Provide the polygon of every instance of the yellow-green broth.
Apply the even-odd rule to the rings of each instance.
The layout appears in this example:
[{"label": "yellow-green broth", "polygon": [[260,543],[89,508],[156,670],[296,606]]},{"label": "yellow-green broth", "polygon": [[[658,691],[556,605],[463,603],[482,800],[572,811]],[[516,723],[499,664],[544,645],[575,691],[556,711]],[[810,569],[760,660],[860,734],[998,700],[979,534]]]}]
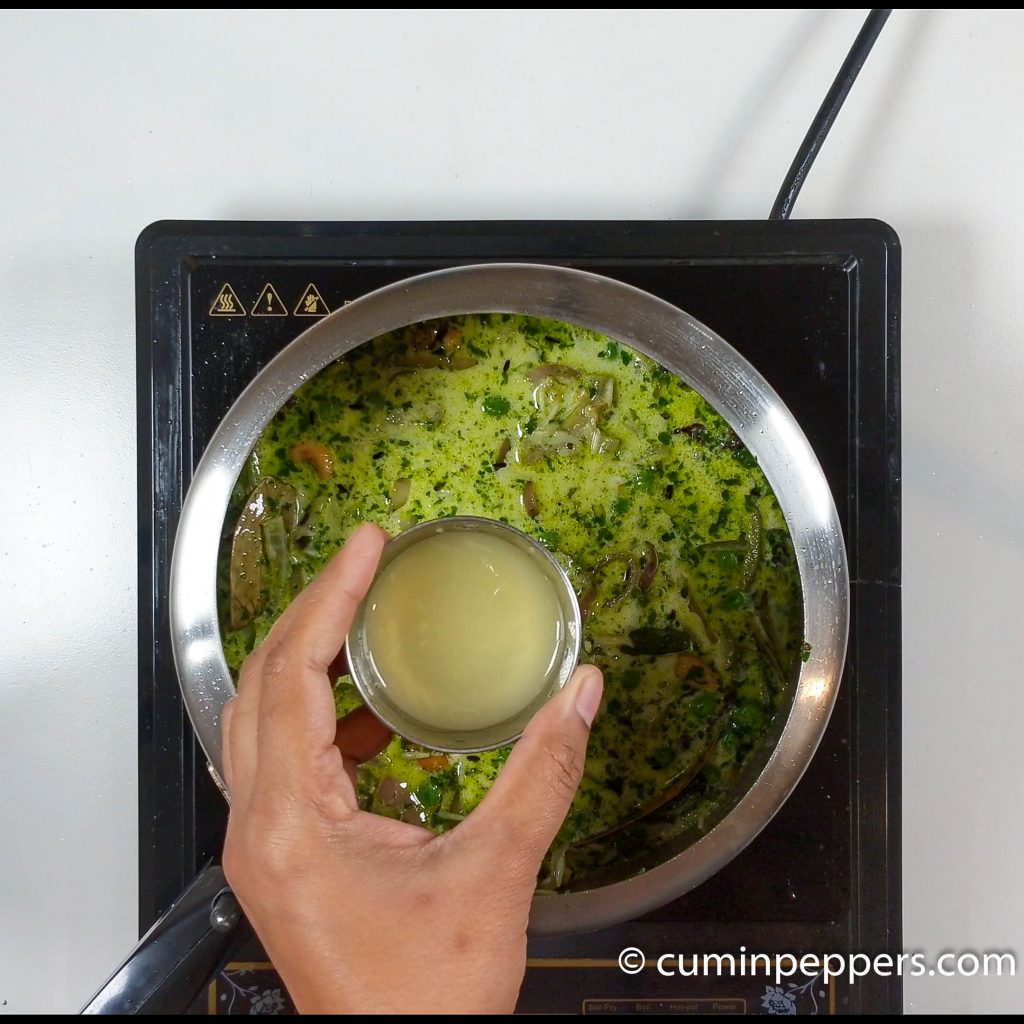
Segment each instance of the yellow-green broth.
[{"label": "yellow-green broth", "polygon": [[[591,738],[583,781],[541,877],[546,888],[574,888],[628,856],[713,821],[736,795],[735,785],[789,700],[802,651],[802,611],[797,564],[781,510],[756,460],[711,406],[694,390],[645,356],[586,329],[535,318],[492,313],[411,326],[365,344],[312,378],[282,408],[260,437],[241,475],[225,525],[220,574],[222,637],[228,662],[234,674],[296,593],[312,579],[360,521],[373,521],[394,534],[424,520],[458,514],[490,517],[516,526],[547,546],[575,584],[585,615],[584,658],[602,667],[606,692]],[[360,768],[357,791],[366,809],[441,830],[453,827],[481,801],[509,751],[439,756],[395,737],[379,757]],[[360,703],[348,677],[335,690],[339,716]]]}]

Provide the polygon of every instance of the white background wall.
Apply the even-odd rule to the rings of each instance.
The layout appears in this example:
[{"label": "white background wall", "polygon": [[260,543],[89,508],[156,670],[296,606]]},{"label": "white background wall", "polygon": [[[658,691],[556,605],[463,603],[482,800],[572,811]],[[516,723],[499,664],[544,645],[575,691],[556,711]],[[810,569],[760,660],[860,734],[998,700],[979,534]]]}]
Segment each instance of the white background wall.
[{"label": "white background wall", "polygon": [[[6,480],[0,507],[0,1010],[74,1010],[134,942],[136,916],[136,610],[133,242],[144,225],[161,218],[759,218],[766,215],[796,147],[860,24],[864,11],[407,14],[403,13],[0,13],[0,461]],[[800,217],[878,216],[894,225],[904,241],[904,892],[907,949],[1013,949],[1024,957],[1021,625],[1024,344],[1022,338],[1024,14],[898,10],[890,20],[796,207]],[[910,1010],[1020,1009],[1024,978],[910,981],[905,986]]]}]

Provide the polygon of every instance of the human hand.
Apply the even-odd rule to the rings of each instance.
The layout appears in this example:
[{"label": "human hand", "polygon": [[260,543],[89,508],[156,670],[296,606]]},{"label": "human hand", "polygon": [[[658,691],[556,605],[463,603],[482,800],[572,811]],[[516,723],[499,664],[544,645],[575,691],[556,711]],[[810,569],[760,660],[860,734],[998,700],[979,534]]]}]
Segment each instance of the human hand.
[{"label": "human hand", "polygon": [[567,686],[535,716],[482,803],[457,828],[442,834],[359,810],[354,787],[356,765],[381,750],[391,734],[364,708],[336,722],[329,672],[339,655],[355,610],[371,582],[388,535],[365,524],[288,608],[243,666],[238,695],[224,707],[224,768],[232,803],[224,851],[224,870],[246,914],[301,1012],[512,1012],[525,971],[527,921],[540,864],[566,814],[582,774],[590,726],[601,700],[602,677],[594,666],[581,666]]}]

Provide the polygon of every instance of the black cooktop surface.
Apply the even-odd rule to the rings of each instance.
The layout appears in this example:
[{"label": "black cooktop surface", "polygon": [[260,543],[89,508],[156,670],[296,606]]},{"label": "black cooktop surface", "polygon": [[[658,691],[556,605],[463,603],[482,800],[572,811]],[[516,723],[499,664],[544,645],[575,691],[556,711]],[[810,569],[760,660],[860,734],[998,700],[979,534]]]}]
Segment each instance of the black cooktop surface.
[{"label": "black cooktop surface", "polygon": [[[651,966],[632,977],[619,971],[615,957],[628,945],[642,949],[652,964],[658,954],[883,952],[901,949],[899,766],[900,632],[899,243],[891,229],[873,220],[820,222],[575,222],[305,223],[160,222],[145,230],[137,246],[140,647],[140,925],[146,929],[221,846],[227,809],[207,774],[180,699],[167,632],[167,583],[177,515],[194,466],[218,423],[254,374],[299,332],[348,300],[403,277],[453,264],[499,260],[568,264],[617,278],[656,294],[696,316],[741,351],[777,390],[809,436],[832,488],[846,537],[851,573],[852,626],[847,666],[828,731],[803,781],[775,819],[743,854],[698,889],[637,921],[593,934],[534,943],[520,1006],[526,1011],[823,1013],[901,1010],[900,979],[864,978],[855,984],[796,976],[786,981],[723,972],[704,978],[663,977]],[[226,1012],[285,1009],[291,1004],[258,947],[253,942],[222,966],[198,1009]]]}]

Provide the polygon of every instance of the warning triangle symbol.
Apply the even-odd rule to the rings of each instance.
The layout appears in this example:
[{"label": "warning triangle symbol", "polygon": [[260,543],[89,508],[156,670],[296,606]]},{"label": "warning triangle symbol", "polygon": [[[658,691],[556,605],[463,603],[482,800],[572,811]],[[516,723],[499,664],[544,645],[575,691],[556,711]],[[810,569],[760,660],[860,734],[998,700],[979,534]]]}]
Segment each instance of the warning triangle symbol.
[{"label": "warning triangle symbol", "polygon": [[305,290],[294,310],[294,316],[300,316],[318,317],[326,315],[331,312],[315,285],[311,282]]},{"label": "warning triangle symbol", "polygon": [[260,293],[250,312],[253,317],[266,316],[288,316],[288,310],[271,283],[267,283]]},{"label": "warning triangle symbol", "polygon": [[230,284],[224,283],[214,299],[209,310],[209,316],[245,316],[246,314],[243,304]]}]

